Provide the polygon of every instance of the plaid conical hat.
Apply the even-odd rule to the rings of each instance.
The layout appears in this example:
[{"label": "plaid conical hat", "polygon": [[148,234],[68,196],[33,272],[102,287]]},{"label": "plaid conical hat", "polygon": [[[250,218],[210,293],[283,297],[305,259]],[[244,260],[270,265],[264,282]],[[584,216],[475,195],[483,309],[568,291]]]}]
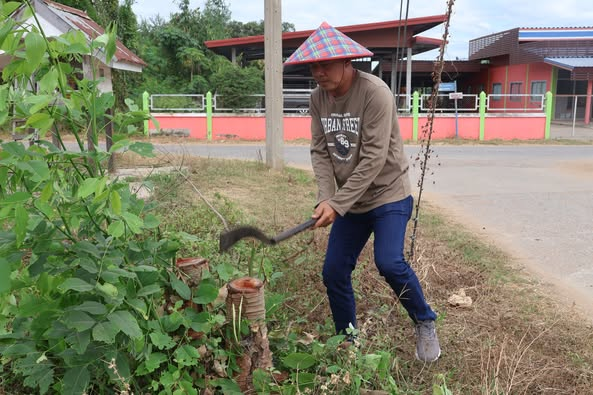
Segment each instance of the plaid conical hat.
[{"label": "plaid conical hat", "polygon": [[331,26],[324,21],[308,38],[283,64],[286,65],[309,63],[328,60],[354,58],[368,57],[373,55],[373,53],[341,32]]}]

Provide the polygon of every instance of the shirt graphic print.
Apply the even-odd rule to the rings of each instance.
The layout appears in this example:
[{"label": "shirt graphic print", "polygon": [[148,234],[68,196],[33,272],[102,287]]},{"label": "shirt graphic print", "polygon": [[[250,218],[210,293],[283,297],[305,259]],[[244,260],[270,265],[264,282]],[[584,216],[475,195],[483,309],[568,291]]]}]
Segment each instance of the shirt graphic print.
[{"label": "shirt graphic print", "polygon": [[331,113],[329,117],[321,117],[321,122],[328,146],[332,155],[337,161],[344,162],[350,162],[353,157],[352,150],[357,148],[360,137],[360,117],[354,117],[349,113]]}]

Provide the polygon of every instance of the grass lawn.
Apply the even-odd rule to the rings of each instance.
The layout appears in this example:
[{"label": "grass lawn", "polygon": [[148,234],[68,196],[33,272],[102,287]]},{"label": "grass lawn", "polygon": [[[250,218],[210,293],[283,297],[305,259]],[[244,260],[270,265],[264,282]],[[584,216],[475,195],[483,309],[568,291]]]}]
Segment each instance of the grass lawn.
[{"label": "grass lawn", "polygon": [[[183,166],[186,177],[177,172],[149,177],[148,182],[153,191],[152,199],[158,203],[156,210],[163,218],[162,230],[181,229],[199,240],[184,244],[180,256],[201,256],[207,258],[215,275],[218,269],[232,267],[234,276],[246,275],[248,266],[254,267],[254,275],[266,281],[267,326],[276,369],[283,371],[282,356],[295,351],[315,355],[317,362],[311,373],[314,380],[309,393],[357,393],[356,388],[404,394],[446,393],[447,388],[456,394],[586,394],[593,388],[593,329],[567,306],[559,306],[537,281],[520,270],[512,258],[486,240],[481,240],[442,213],[424,203],[412,265],[420,278],[428,301],[439,315],[437,324],[443,355],[437,363],[426,365],[414,360],[414,332],[410,320],[374,266],[372,250],[367,246],[361,256],[353,277],[361,342],[360,348],[341,353],[325,348],[321,354],[318,348],[332,337],[333,325],[320,274],[328,231],[324,229],[305,232],[276,246],[265,246],[251,239],[241,241],[227,253],[218,253],[218,235],[225,229],[221,217],[231,226],[247,224],[256,226],[271,235],[298,224],[310,216],[315,199],[316,187],[310,172],[288,168],[281,172],[269,170],[262,163],[169,156],[162,156],[149,161],[127,154],[118,156],[118,167],[151,166]],[[456,307],[447,300],[462,291],[473,300],[470,307]],[[369,371],[372,361],[387,358],[388,366]]]}]

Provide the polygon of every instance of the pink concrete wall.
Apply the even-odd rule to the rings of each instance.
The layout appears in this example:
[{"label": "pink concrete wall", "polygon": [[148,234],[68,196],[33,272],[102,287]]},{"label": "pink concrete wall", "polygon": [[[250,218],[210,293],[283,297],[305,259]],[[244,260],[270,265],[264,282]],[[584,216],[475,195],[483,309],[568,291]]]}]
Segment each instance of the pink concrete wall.
[{"label": "pink concrete wall", "polygon": [[212,135],[213,139],[223,139],[238,138],[246,140],[258,140],[265,139],[265,131],[266,127],[265,122],[265,117],[261,116],[231,116],[218,115],[213,116],[212,125]]},{"label": "pink concrete wall", "polygon": [[[408,116],[409,117],[399,117],[400,133],[401,134],[403,139],[406,140],[411,140],[413,137],[413,118]],[[420,127],[421,123],[419,120],[419,134],[420,132]]]},{"label": "pink concrete wall", "polygon": [[[433,123],[432,139],[447,139],[456,137],[455,116],[448,116],[446,117],[435,117]],[[464,139],[479,139],[479,116],[460,116],[458,119],[458,137]],[[426,135],[428,126],[428,117],[419,117],[418,128],[418,138],[421,139]]]},{"label": "pink concrete wall", "polygon": [[307,116],[288,116],[284,118],[284,134],[285,140],[310,139],[311,117]]},{"label": "pink concrete wall", "polygon": [[[543,139],[545,131],[545,119],[544,115],[530,116],[518,116],[502,115],[487,115],[485,121],[485,139]],[[227,140],[231,139],[265,141],[265,117],[261,115],[214,115],[213,122],[212,140]],[[207,129],[206,116],[202,114],[152,114],[159,122],[161,129],[188,129],[191,138],[203,140],[207,139]],[[310,140],[310,128],[311,118],[307,116],[285,116],[283,121],[284,137],[286,141],[302,139]],[[432,139],[443,139],[454,138],[456,134],[455,117],[451,115],[434,117]],[[479,115],[461,114],[458,119],[458,137],[464,139],[479,139]],[[400,116],[399,120],[401,133],[404,140],[413,140],[413,118],[409,116]],[[423,138],[427,124],[427,117],[420,115],[418,125],[418,134],[419,140]],[[154,125],[149,121],[149,128],[153,129]]]},{"label": "pink concrete wall", "polygon": [[[212,119],[212,140],[219,140],[237,139],[248,140],[265,140],[266,128],[265,121],[265,117],[261,115],[247,115],[243,116],[231,115],[214,115]],[[201,139],[207,139],[207,127],[206,116],[203,114],[152,114],[157,120],[161,129],[189,129],[190,138]],[[306,116],[284,116],[284,136],[285,140],[309,139],[311,118]],[[155,129],[154,123],[149,120],[149,129]]]},{"label": "pink concrete wall", "polygon": [[546,118],[543,116],[520,116],[516,117],[490,116],[486,115],[484,136],[485,140],[499,139],[506,140],[511,140],[515,139],[522,140],[545,139],[545,124]]},{"label": "pink concrete wall", "polygon": [[546,86],[545,91],[552,90],[553,66],[541,62],[539,63],[533,63],[529,64],[529,85],[526,89],[531,90],[531,82],[536,81],[546,81]]},{"label": "pink concrete wall", "polygon": [[[487,94],[492,94],[494,84],[501,84],[502,89],[501,94],[508,94],[507,71],[507,66],[492,66],[489,70],[489,83]],[[504,108],[505,104],[505,97],[501,97],[497,99],[490,97],[489,102],[489,108],[492,109],[500,108]]]},{"label": "pink concrete wall", "polygon": [[[509,93],[526,94],[529,90],[527,78],[528,78],[528,69],[529,65],[523,64],[518,65],[508,65],[508,74],[506,92]],[[504,98],[506,109],[524,109],[528,102],[527,97],[506,97]],[[519,91],[511,92],[511,84],[519,84]]]},{"label": "pink concrete wall", "polygon": [[[158,121],[160,129],[188,129],[191,138],[202,139],[207,139],[207,129],[206,116],[202,114],[151,114]],[[149,130],[156,128],[151,119],[149,122]]]}]

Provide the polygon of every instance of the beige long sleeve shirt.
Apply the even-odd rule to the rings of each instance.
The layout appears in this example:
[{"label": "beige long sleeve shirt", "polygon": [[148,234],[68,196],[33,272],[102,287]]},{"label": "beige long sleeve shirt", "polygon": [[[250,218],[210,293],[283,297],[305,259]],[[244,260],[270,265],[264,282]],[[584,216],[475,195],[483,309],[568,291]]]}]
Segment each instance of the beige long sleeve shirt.
[{"label": "beige long sleeve shirt", "polygon": [[349,91],[341,97],[334,97],[318,87],[312,92],[310,105],[312,121],[311,159],[319,190],[318,202],[327,200],[340,216],[348,212],[363,213],[385,204],[403,199],[410,195],[411,189],[408,172],[409,166],[403,150],[403,142],[400,134],[394,97],[389,88],[380,78],[358,70]]}]

